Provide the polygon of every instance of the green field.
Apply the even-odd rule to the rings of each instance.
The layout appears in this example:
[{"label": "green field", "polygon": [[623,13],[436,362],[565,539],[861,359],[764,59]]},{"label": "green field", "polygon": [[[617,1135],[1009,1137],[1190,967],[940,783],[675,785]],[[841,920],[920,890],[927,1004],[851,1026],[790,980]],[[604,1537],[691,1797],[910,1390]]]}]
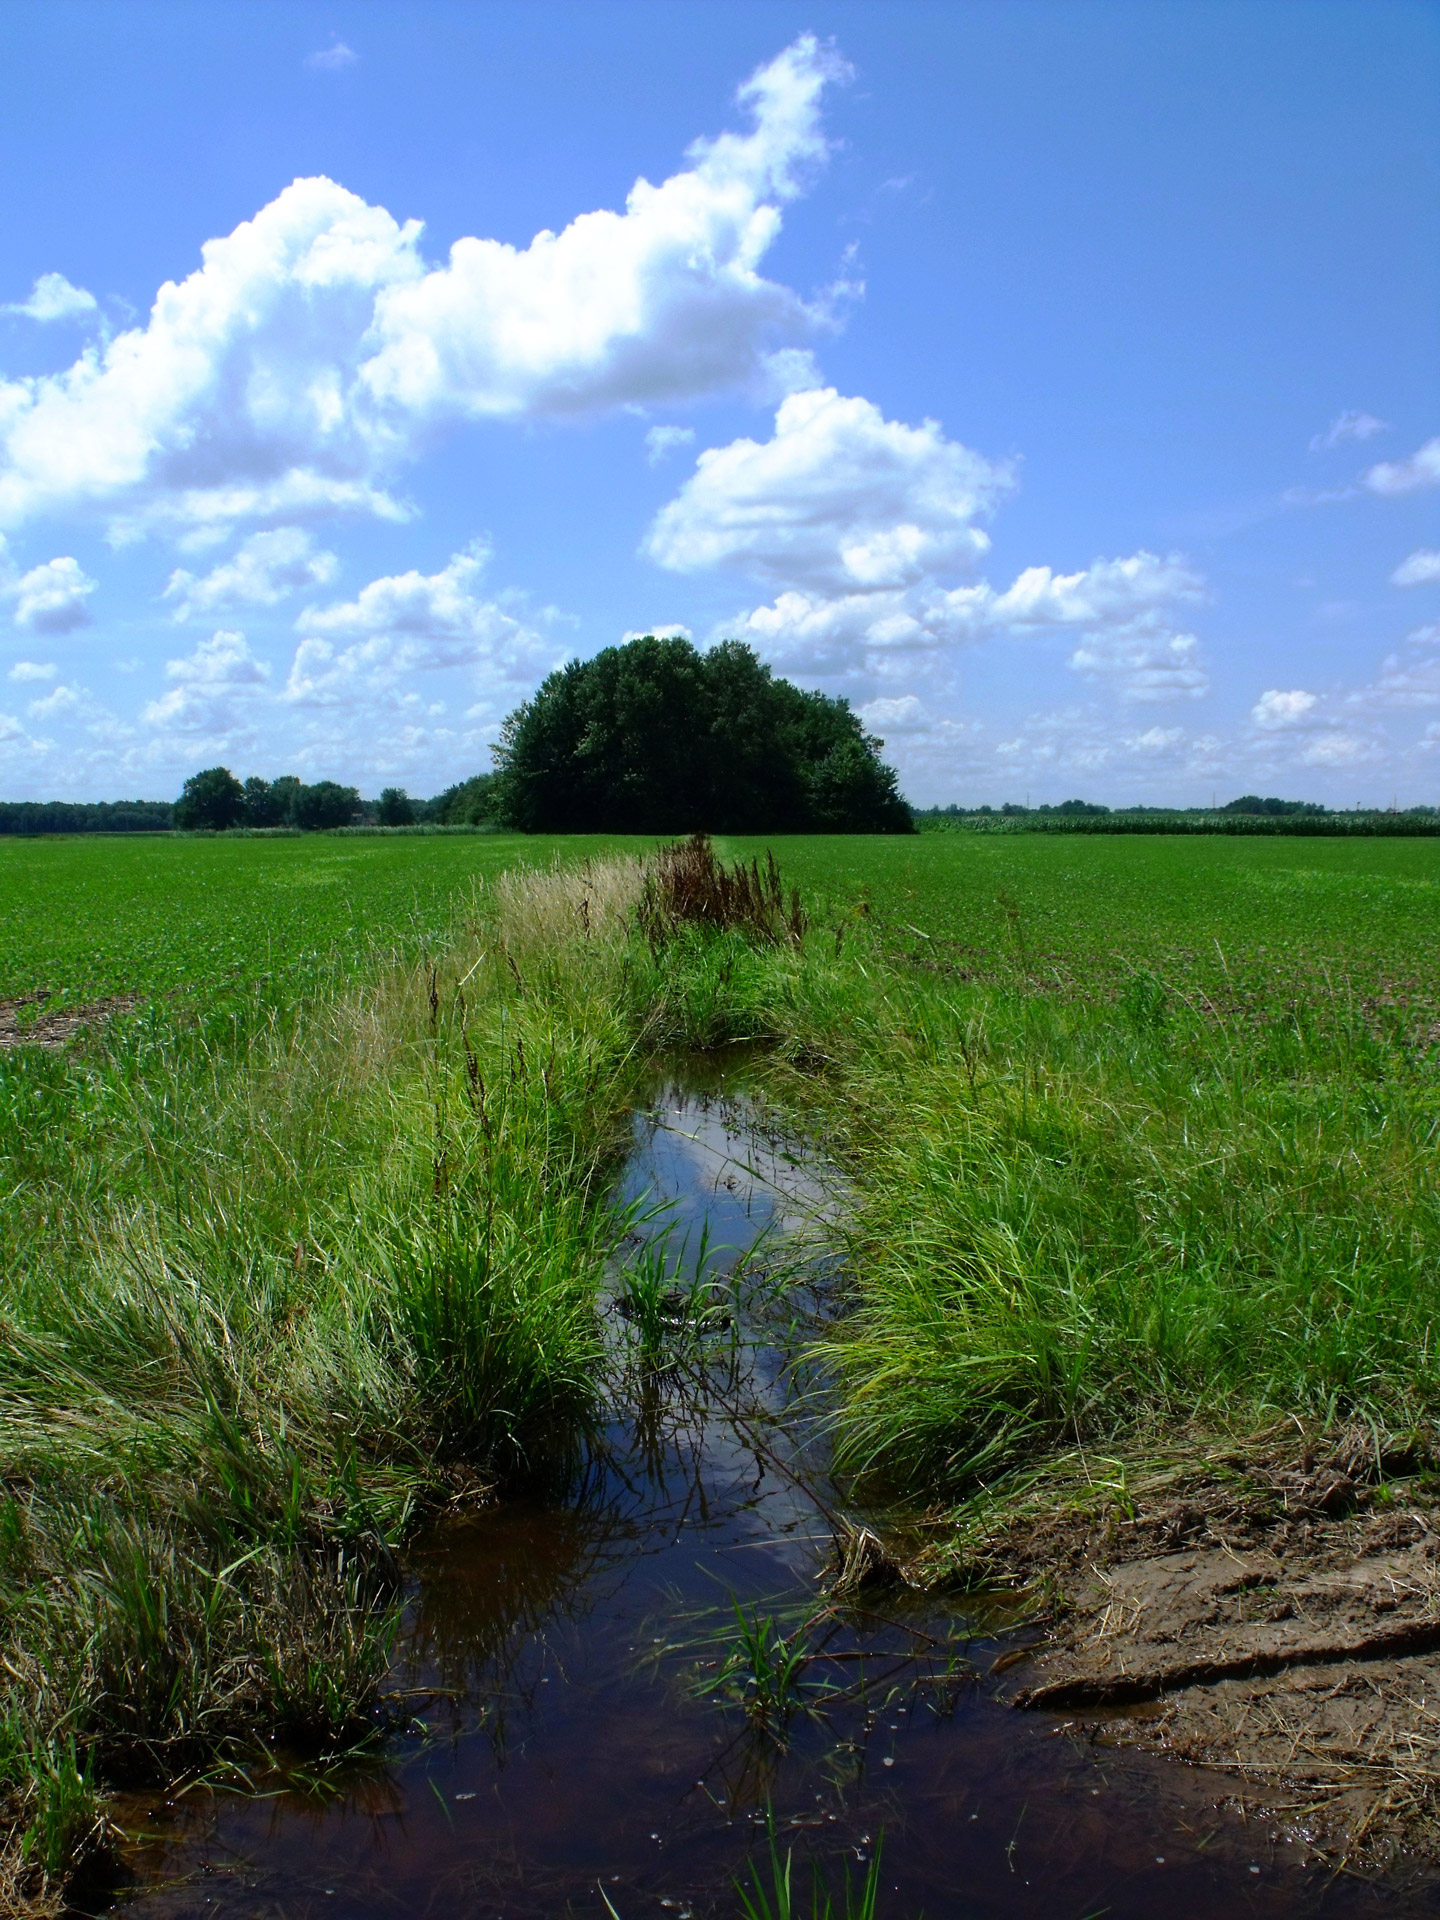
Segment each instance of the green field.
[{"label": "green field", "polygon": [[[772,844],[810,920],[803,940],[694,919],[641,923],[644,842],[411,837],[0,842],[0,999],[45,987],[76,1002],[130,990],[149,1004],[58,1047],[0,1050],[0,1637],[8,1679],[0,1713],[0,1795],[12,1838],[0,1857],[0,1896],[37,1896],[87,1846],[105,1783],[247,1761],[264,1738],[326,1756],[370,1739],[397,1609],[394,1553],[435,1502],[485,1496],[583,1451],[604,1384],[595,1299],[623,1223],[606,1198],[649,1060],[664,1050],[756,1041],[768,1096],[817,1136],[848,1179],[848,1309],[830,1340],[831,1428],[856,1485],[927,1513],[935,1563],[964,1573],[977,1510],[1114,1485],[1154,1453],[1241,1446],[1274,1424],[1439,1435],[1440,1055],[1432,978],[1440,924],[1440,842],[935,835],[906,839],[796,838]],[[731,841],[726,859],[762,854],[766,843]]]},{"label": "green field", "polygon": [[[1034,963],[1060,967],[1069,978],[1155,965],[1182,974],[1226,963],[1352,971],[1368,992],[1397,984],[1426,992],[1440,921],[1440,841],[1392,839],[1315,841],[951,835],[910,838],[795,837],[718,843],[726,854],[749,857],[773,846],[787,876],[844,912],[867,896],[876,915],[900,929],[908,923],[941,944],[940,959],[1002,973],[1023,945]],[[216,839],[154,836],[0,839],[0,1000],[45,988],[73,999],[203,984],[210,991],[281,972],[288,995],[310,990],[336,964],[361,965],[379,953],[413,952],[444,934],[476,881],[519,862],[535,865],[651,843],[604,838],[395,835]]]},{"label": "green field", "polygon": [[[313,990],[337,968],[350,969],[391,953],[413,953],[443,936],[476,882],[522,860],[544,864],[555,843],[506,835],[423,835],[395,834],[257,837],[107,836],[0,838],[0,1000],[45,990],[74,1001],[132,992],[155,994],[198,985],[216,993],[279,974],[278,991],[291,997]],[[598,840],[567,843],[567,854],[612,845]]]}]

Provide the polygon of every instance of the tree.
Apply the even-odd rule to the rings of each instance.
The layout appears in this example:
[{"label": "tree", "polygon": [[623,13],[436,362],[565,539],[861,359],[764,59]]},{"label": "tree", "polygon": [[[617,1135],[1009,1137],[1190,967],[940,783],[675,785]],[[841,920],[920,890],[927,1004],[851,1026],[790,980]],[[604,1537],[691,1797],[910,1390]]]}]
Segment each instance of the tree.
[{"label": "tree", "polygon": [[498,776],[486,772],[449,788],[427,803],[424,816],[439,824],[455,826],[477,826],[493,820]]},{"label": "tree", "polygon": [[283,798],[269,782],[258,776],[251,776],[245,780],[243,790],[244,818],[247,825],[261,828],[278,826],[284,823],[285,811]]},{"label": "tree", "polygon": [[174,825],[185,830],[223,830],[242,823],[245,810],[245,790],[238,779],[225,767],[218,766],[199,772],[187,779],[174,809]]},{"label": "tree", "polygon": [[361,805],[358,790],[326,779],[313,784],[297,785],[293,823],[306,831],[349,825]]},{"label": "tree", "polygon": [[505,723],[495,757],[498,770],[497,817],[526,831],[719,832],[835,831],[910,832],[914,827],[891,770],[879,760],[881,742],[868,735],[846,701],[803,691],[774,676],[748,646],[731,640],[702,654],[685,639],[648,636],[557,670]]},{"label": "tree", "polygon": [[377,821],[383,826],[400,826],[413,824],[415,817],[415,805],[403,788],[387,787],[381,791],[377,806]]}]

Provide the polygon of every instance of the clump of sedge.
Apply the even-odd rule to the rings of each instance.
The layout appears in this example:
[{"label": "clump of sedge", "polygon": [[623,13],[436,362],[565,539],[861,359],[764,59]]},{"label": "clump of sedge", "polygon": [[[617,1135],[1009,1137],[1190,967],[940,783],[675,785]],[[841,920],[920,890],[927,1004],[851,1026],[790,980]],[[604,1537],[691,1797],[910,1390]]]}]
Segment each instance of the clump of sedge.
[{"label": "clump of sedge", "polygon": [[791,889],[788,904],[773,853],[767,852],[763,870],[757,859],[727,869],[716,857],[708,836],[696,833],[689,840],[661,848],[645,881],[637,912],[638,926],[656,952],[682,927],[688,926],[717,931],[733,930],[758,943],[773,945],[785,940],[799,946],[807,926],[797,887]]}]

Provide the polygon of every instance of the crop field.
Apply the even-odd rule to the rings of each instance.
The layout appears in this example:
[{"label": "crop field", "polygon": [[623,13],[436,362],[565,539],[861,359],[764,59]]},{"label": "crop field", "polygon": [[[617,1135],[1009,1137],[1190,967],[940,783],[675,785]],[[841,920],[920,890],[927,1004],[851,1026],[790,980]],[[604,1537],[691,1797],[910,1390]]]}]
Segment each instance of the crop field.
[{"label": "crop field", "polygon": [[[1434,1274],[1440,1269],[1440,1073],[1432,972],[1440,926],[1440,842],[944,836],[775,840],[783,881],[798,886],[809,924],[763,899],[726,924],[667,902],[648,843],[492,836],[0,842],[0,1000],[47,989],[73,1003],[136,993],[149,1004],[50,1046],[0,1050],[0,1480],[0,1648],[10,1680],[0,1720],[0,1897],[45,1899],[94,1839],[105,1784],[249,1762],[258,1740],[334,1755],[371,1741],[398,1614],[395,1554],[437,1504],[488,1496],[582,1451],[602,1387],[595,1300],[623,1225],[608,1198],[647,1062],[664,1052],[754,1042],[765,1096],[814,1136],[846,1179],[849,1309],[828,1338],[829,1427],[854,1488],[924,1514],[929,1567],[965,1578],[996,1571],[978,1514],[1120,1484],[1159,1455],[1245,1447],[1265,1431],[1440,1433]],[[717,842],[725,860],[764,856],[767,842]]]},{"label": "crop field", "polygon": [[[1427,992],[1440,928],[1440,843],[1421,839],[1312,841],[1088,837],[1082,846],[1057,836],[956,834],[886,839],[798,838],[774,842],[785,874],[844,909],[867,898],[876,916],[902,933],[908,923],[937,944],[937,957],[1001,975],[1022,957],[1032,970],[1058,967],[1070,979],[1157,967],[1180,976],[1260,962],[1269,976],[1313,969],[1353,978],[1357,991],[1381,994],[1391,982]],[[747,857],[764,848],[761,841],[724,843]]]},{"label": "crop field", "polygon": [[[476,881],[521,861],[545,865],[553,844],[506,835],[400,834],[251,837],[86,836],[0,840],[0,1001],[43,990],[67,1000],[200,987],[213,996],[278,974],[277,991],[293,998],[384,953],[412,952],[443,935]],[[615,844],[598,840],[566,842],[567,858]]]}]

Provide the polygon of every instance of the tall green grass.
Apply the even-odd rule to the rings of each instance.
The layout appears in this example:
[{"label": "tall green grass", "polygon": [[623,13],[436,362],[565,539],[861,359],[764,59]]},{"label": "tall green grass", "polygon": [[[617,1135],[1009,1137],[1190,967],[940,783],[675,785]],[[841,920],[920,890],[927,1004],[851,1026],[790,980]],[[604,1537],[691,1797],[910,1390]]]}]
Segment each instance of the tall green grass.
[{"label": "tall green grass", "polygon": [[859,931],[847,947],[851,964],[813,961],[797,1006],[796,1033],[829,1059],[825,1073],[794,1083],[853,1177],[853,1310],[827,1350],[841,1386],[837,1428],[840,1465],[910,1495],[964,1495],[1067,1448],[1138,1444],[1161,1431],[1254,1428],[1290,1415],[1319,1426],[1359,1420],[1402,1431],[1440,1415],[1436,1341],[1440,1297],[1439,1084],[1435,1047],[1344,986],[1315,982],[1308,1001],[1252,994],[1227,1006],[1174,994],[1157,971],[1135,971],[1122,990],[1048,978],[1018,954],[1002,979],[966,985],[918,968],[878,931]]},{"label": "tall green grass", "polygon": [[624,1224],[605,1201],[641,1062],[624,971],[638,868],[624,863],[573,880],[596,897],[581,928],[569,877],[505,876],[491,899],[482,888],[436,961],[308,999],[247,1028],[149,1017],[59,1055],[0,1055],[4,1211],[0,1218],[0,1648],[5,1664],[0,1780],[11,1837],[4,1870],[37,1901],[100,1827],[99,1785],[252,1761],[268,1745],[332,1754],[377,1737],[390,1711],[382,1688],[398,1618],[397,1549],[425,1505],[565,1468],[595,1415],[603,1354],[594,1303],[607,1256]]}]

